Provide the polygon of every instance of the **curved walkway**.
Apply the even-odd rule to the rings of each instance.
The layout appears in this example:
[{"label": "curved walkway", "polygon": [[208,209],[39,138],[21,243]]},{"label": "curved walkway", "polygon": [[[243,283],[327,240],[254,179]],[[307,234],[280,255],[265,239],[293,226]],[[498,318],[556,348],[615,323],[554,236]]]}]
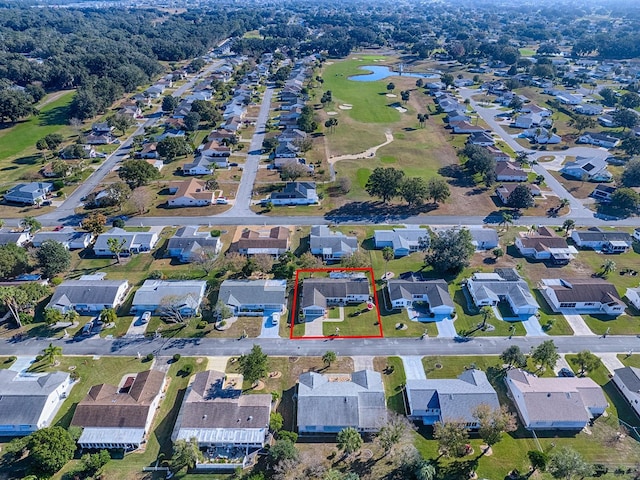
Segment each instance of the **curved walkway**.
[{"label": "curved walkway", "polygon": [[395,139],[390,131],[385,132],[386,141],[379,145],[372,147],[368,149],[363,152],[356,154],[350,154],[335,156],[328,158],[328,162],[331,164],[341,160],[352,160],[369,158],[374,157],[378,149],[387,145],[391,143]]}]

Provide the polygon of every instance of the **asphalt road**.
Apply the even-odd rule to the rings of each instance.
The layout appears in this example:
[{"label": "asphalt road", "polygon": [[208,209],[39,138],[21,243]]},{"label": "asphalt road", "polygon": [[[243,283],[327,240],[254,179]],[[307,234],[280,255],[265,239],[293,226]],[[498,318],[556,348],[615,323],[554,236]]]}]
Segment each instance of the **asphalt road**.
[{"label": "asphalt road", "polygon": [[139,353],[145,355],[151,352],[157,355],[172,355],[176,353],[191,356],[228,356],[248,353],[254,344],[260,345],[264,352],[273,356],[320,356],[330,349],[340,355],[355,356],[364,354],[375,356],[408,355],[498,355],[511,345],[517,345],[526,353],[543,341],[552,338],[560,353],[576,353],[585,349],[597,353],[621,353],[640,350],[640,339],[633,336],[564,336],[546,337],[474,337],[465,342],[454,339],[438,338],[419,339],[415,338],[304,340],[274,339],[194,339],[134,338],[71,340],[30,339],[17,342],[7,341],[0,342],[0,351],[4,355],[37,355],[50,343],[61,346],[65,355],[102,355],[135,356]]}]

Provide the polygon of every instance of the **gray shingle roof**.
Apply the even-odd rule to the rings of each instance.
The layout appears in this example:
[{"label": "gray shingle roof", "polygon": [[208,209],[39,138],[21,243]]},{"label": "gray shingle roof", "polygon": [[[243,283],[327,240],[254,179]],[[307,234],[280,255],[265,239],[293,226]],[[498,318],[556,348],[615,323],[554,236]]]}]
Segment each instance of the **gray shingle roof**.
[{"label": "gray shingle roof", "polygon": [[517,279],[507,276],[503,276],[502,272],[496,269],[494,278],[489,278],[486,276],[475,274],[472,278],[467,281],[467,286],[473,293],[478,302],[485,300],[497,301],[501,297],[509,297],[511,301],[516,307],[527,306],[534,306],[538,308],[538,304],[532,295],[526,282],[519,277],[515,271],[508,273],[510,274],[515,273]]},{"label": "gray shingle roof", "polygon": [[310,237],[310,248],[312,252],[321,250],[324,251],[329,251],[333,254],[341,252],[345,254],[350,254],[358,250],[358,241],[357,237],[351,236],[347,236],[340,232],[332,232],[326,225],[312,226]]},{"label": "gray shingle roof", "polygon": [[118,291],[123,284],[127,284],[127,280],[68,280],[63,282],[56,288],[47,308],[49,308],[57,305],[63,307],[81,304],[111,304],[116,300]]},{"label": "gray shingle roof", "polygon": [[486,404],[494,409],[500,407],[496,391],[489,382],[484,372],[472,369],[464,372],[455,379],[442,379],[408,380],[406,386],[409,405],[411,411],[437,408],[441,409],[441,416],[444,421],[461,419],[467,422],[474,422],[473,414],[475,409],[482,404]]},{"label": "gray shingle roof", "polygon": [[180,250],[183,252],[197,252],[207,248],[212,249],[216,249],[220,241],[220,237],[211,237],[209,233],[199,234],[197,232],[197,227],[183,227],[178,230],[174,236],[170,238],[167,244],[167,248],[169,251],[174,250]]},{"label": "gray shingle roof", "polygon": [[598,228],[594,228],[581,231],[577,230],[573,232],[572,236],[574,235],[584,242],[592,242],[623,241],[631,244],[632,240],[631,236],[627,232],[619,231],[602,230]]},{"label": "gray shingle roof", "polygon": [[301,307],[305,308],[313,305],[326,307],[326,298],[344,298],[350,295],[367,295],[370,293],[369,284],[369,280],[366,278],[308,278],[302,281]]},{"label": "gray shingle roof", "polygon": [[298,386],[298,405],[297,422],[299,427],[312,426],[351,426],[362,429],[378,429],[386,420],[387,416],[385,396],[381,377],[379,373],[367,370],[352,373],[349,380],[349,375],[323,375],[313,372],[308,372],[300,375]]},{"label": "gray shingle roof", "polygon": [[206,289],[206,281],[190,280],[180,281],[146,280],[140,288],[136,292],[131,306],[160,305],[164,299],[171,299],[171,304],[175,306],[186,306],[195,310],[199,307]]},{"label": "gray shingle roof", "polygon": [[226,305],[237,307],[245,305],[266,305],[270,304],[281,305],[285,305],[286,287],[286,280],[225,280],[220,287],[218,299]]},{"label": "gray shingle roof", "polygon": [[21,377],[17,379],[19,373],[9,370],[0,370],[0,425],[36,425],[39,418],[47,402],[47,397],[69,378],[69,374],[62,372],[54,372],[33,378]]},{"label": "gray shingle roof", "polygon": [[633,367],[625,367],[614,370],[615,375],[626,387],[630,392],[640,393],[640,369]]},{"label": "gray shingle roof", "polygon": [[406,300],[412,300],[414,295],[427,295],[429,303],[431,307],[436,307],[444,305],[454,307],[454,304],[448,290],[447,282],[443,280],[431,280],[427,281],[412,277],[408,280],[393,279],[388,281],[389,296],[391,301],[402,298]]}]

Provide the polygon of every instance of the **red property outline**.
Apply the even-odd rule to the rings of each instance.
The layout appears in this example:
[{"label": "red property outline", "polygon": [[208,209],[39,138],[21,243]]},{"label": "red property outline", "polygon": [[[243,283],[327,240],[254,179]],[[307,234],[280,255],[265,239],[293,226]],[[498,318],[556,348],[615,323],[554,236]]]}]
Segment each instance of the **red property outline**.
[{"label": "red property outline", "polygon": [[[296,270],[292,305],[290,321],[290,339],[294,340],[343,339],[371,339],[384,338],[381,318],[373,268],[369,267],[353,268],[328,268],[306,269]],[[318,336],[294,336],[294,323],[297,310],[299,279],[299,273],[328,272],[341,272],[346,272],[351,271],[368,273],[370,284],[373,290],[373,302],[377,312],[379,331],[379,335],[360,335],[348,336],[344,335]]]}]

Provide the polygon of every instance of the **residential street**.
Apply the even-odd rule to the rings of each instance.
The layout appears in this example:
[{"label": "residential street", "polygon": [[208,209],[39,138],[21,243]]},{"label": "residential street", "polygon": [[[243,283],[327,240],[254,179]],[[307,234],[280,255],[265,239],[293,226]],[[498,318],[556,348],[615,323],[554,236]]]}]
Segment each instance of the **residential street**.
[{"label": "residential street", "polygon": [[605,338],[598,336],[514,337],[473,337],[467,340],[440,338],[418,338],[350,339],[300,340],[261,338],[236,339],[136,338],[69,340],[29,339],[18,342],[0,341],[0,350],[5,355],[37,355],[51,342],[62,347],[65,355],[114,355],[135,356],[152,352],[157,355],[172,355],[176,353],[192,356],[238,355],[248,353],[254,344],[259,344],[266,354],[277,356],[299,356],[322,355],[328,350],[334,350],[338,355],[355,356],[364,353],[375,356],[458,355],[498,355],[510,345],[517,345],[526,353],[543,341],[553,339],[560,353],[576,353],[585,349],[597,353],[621,353],[640,350],[640,338],[633,336],[609,336]]}]

